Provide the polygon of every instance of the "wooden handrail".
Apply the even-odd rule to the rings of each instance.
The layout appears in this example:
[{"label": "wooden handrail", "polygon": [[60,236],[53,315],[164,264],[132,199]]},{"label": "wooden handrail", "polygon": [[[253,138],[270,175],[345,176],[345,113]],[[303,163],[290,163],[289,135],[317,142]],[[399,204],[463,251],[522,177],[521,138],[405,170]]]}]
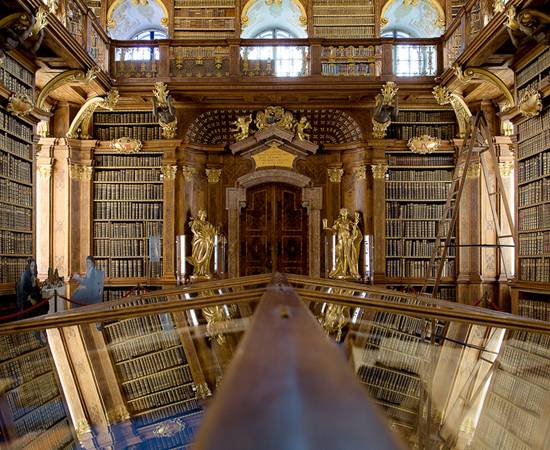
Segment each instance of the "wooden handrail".
[{"label": "wooden handrail", "polygon": [[255,313],[254,318],[225,374],[220,389],[215,395],[212,405],[208,408],[194,447],[201,450],[214,449],[263,450],[297,449],[398,449],[403,448],[347,364],[342,352],[326,338],[319,325],[292,288],[281,275],[275,275]]}]

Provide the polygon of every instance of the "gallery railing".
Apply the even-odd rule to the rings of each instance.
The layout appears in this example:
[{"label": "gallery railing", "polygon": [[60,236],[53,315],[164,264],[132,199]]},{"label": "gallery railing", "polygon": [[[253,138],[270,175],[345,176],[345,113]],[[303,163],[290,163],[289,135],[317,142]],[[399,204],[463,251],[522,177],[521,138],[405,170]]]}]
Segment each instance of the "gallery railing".
[{"label": "gallery railing", "polygon": [[111,75],[120,83],[159,77],[165,80],[207,81],[225,79],[235,81],[254,79],[269,81],[276,77],[279,83],[289,79],[321,79],[327,77],[339,77],[354,80],[377,79],[384,75],[395,75],[401,77],[432,77],[441,72],[441,50],[436,39],[401,39],[386,38],[363,40],[269,39],[248,39],[208,41],[176,40],[144,41],[111,41]]},{"label": "gallery railing", "polygon": [[[71,439],[86,448],[103,447],[125,448],[148,440],[152,446],[188,446],[208,409],[217,407],[210,399],[220,386],[232,386],[231,361],[243,336],[247,333],[264,294],[271,289],[289,291],[279,280],[269,289],[270,274],[209,282],[154,292],[102,304],[0,325],[0,440],[23,446],[31,442],[49,442],[48,448],[66,447]],[[288,397],[269,395],[274,369],[275,347],[286,349],[288,366],[275,366],[288,375],[291,365],[306,359],[310,377],[285,378],[295,400],[311,396],[328,371],[322,346],[315,338],[305,350],[284,343],[301,336],[300,326],[292,328],[297,314],[316,322],[335,345],[398,436],[409,446],[459,448],[542,448],[549,418],[545,411],[550,399],[550,323],[355,283],[288,275],[288,281],[309,311],[298,312],[292,304],[280,304],[270,311],[274,325],[282,327],[279,337],[270,339],[257,359],[262,368],[254,383],[247,382],[252,395],[245,398],[265,402]],[[281,403],[279,413],[292,415],[295,404]],[[330,422],[322,407],[305,411]],[[332,423],[326,423],[327,431],[333,430]],[[345,439],[345,432],[332,437]],[[317,381],[314,367],[320,372]]]}]

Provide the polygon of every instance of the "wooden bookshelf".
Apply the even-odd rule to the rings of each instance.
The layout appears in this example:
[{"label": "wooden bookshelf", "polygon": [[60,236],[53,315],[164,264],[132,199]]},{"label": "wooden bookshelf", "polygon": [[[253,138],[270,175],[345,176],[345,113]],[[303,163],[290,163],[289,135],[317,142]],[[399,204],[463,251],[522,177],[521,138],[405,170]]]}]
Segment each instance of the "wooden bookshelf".
[{"label": "wooden bookshelf", "polygon": [[157,121],[154,120],[152,111],[113,112],[103,112],[94,114],[94,138],[106,141],[126,137],[143,141],[161,139],[161,129]]},{"label": "wooden bookshelf", "polygon": [[[5,432],[4,440],[8,442],[17,441],[17,448],[37,448],[62,449],[72,446],[75,442],[55,371],[54,363],[47,347],[43,345],[33,332],[24,334],[0,336],[0,345],[3,350],[0,355],[0,378],[8,381],[2,395],[5,407],[0,409],[0,421]],[[40,441],[40,446],[36,445]]]},{"label": "wooden bookshelf", "polygon": [[201,408],[196,396],[191,371],[171,314],[160,315],[146,316],[124,320],[105,325],[103,333],[108,344],[109,354],[116,372],[119,385],[134,424],[140,432],[145,428],[168,417],[197,413]]},{"label": "wooden bookshelf", "polygon": [[[161,276],[162,271],[163,200],[163,186],[160,171],[162,152],[142,152],[134,154],[126,154],[102,151],[95,153],[95,166],[93,188],[93,253],[98,267],[105,272],[107,284],[111,279],[124,278],[142,280]],[[150,241],[153,236],[158,236],[160,262],[150,262]]]},{"label": "wooden bookshelf", "polygon": [[320,38],[372,38],[376,37],[375,21],[375,8],[373,0],[313,0],[313,37]]},{"label": "wooden bookshelf", "polygon": [[[385,214],[386,220],[385,247],[386,277],[396,282],[411,283],[415,279],[425,278],[436,237],[438,224],[443,215],[448,191],[451,185],[454,167],[454,150],[443,150],[427,155],[420,155],[407,151],[394,151],[386,153],[388,160],[388,170],[385,183]],[[449,247],[448,256],[442,276],[448,280],[455,276],[455,265],[456,253],[454,247]]]},{"label": "wooden bookshelf", "polygon": [[526,91],[531,88],[542,90],[550,81],[550,47],[545,49],[535,58],[524,67],[517,71],[516,76],[516,87],[518,101]]},{"label": "wooden bookshelf", "polygon": [[442,110],[431,110],[429,111],[423,110],[401,109],[396,119],[389,125],[386,137],[390,138],[406,140],[426,134],[444,140],[450,140],[456,136],[456,119],[453,111],[448,109]]},{"label": "wooden bookshelf", "polygon": [[232,37],[236,29],[236,9],[235,0],[176,0],[174,4],[174,39],[197,39],[204,38],[211,39]]},{"label": "wooden bookshelf", "polygon": [[[0,105],[0,292],[13,292],[16,283],[25,267],[26,258],[33,255],[33,245],[34,241],[33,226],[33,125],[25,120],[11,115],[6,108],[6,103],[4,99]],[[6,55],[0,69],[0,82],[10,93],[27,94],[32,98],[34,90],[34,72],[11,55]]]}]

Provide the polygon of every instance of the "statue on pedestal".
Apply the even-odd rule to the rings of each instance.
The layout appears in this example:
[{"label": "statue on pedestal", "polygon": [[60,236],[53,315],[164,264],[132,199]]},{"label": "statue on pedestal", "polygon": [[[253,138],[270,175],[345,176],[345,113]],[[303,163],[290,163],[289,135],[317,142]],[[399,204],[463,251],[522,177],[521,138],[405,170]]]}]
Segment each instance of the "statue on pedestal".
[{"label": "statue on pedestal", "polygon": [[192,255],[186,260],[195,268],[191,277],[191,281],[197,281],[208,280],[212,278],[212,273],[210,268],[214,245],[215,237],[218,232],[217,228],[206,220],[207,214],[205,210],[199,210],[197,217],[191,218],[189,224],[193,234],[192,243]]},{"label": "statue on pedestal", "polygon": [[355,212],[353,221],[350,214],[346,208],[342,208],[338,217],[334,222],[333,227],[328,227],[327,218],[323,219],[323,229],[328,231],[336,235],[336,245],[334,250],[336,255],[336,263],[334,268],[329,274],[329,278],[340,279],[350,279],[357,280],[361,278],[359,274],[358,264],[359,256],[359,248],[362,236],[358,226],[360,216],[359,212]]}]

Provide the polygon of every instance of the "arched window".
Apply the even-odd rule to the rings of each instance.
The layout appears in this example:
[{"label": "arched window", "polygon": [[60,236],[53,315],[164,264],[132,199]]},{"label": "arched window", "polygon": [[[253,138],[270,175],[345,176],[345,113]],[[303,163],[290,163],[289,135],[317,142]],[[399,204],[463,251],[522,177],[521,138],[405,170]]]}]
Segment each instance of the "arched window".
[{"label": "arched window", "polygon": [[[394,75],[399,76],[435,76],[437,68],[437,56],[435,46],[403,44],[398,44],[393,46],[392,58]],[[405,38],[411,38],[409,34],[400,30],[395,29],[384,31],[380,37]]]},{"label": "arched window", "polygon": [[165,31],[161,30],[153,29],[146,29],[148,30],[141,31],[134,35],[131,39],[132,40],[147,40],[166,39],[167,35]]},{"label": "arched window", "polygon": [[[159,47],[147,47],[139,46],[141,47],[121,48],[115,48],[115,61],[119,61],[123,59],[126,61],[150,61],[154,60],[158,61],[160,58]],[[167,36],[165,31],[154,29],[149,29],[138,32],[130,40],[140,40],[142,41],[147,40],[166,39]]]}]

